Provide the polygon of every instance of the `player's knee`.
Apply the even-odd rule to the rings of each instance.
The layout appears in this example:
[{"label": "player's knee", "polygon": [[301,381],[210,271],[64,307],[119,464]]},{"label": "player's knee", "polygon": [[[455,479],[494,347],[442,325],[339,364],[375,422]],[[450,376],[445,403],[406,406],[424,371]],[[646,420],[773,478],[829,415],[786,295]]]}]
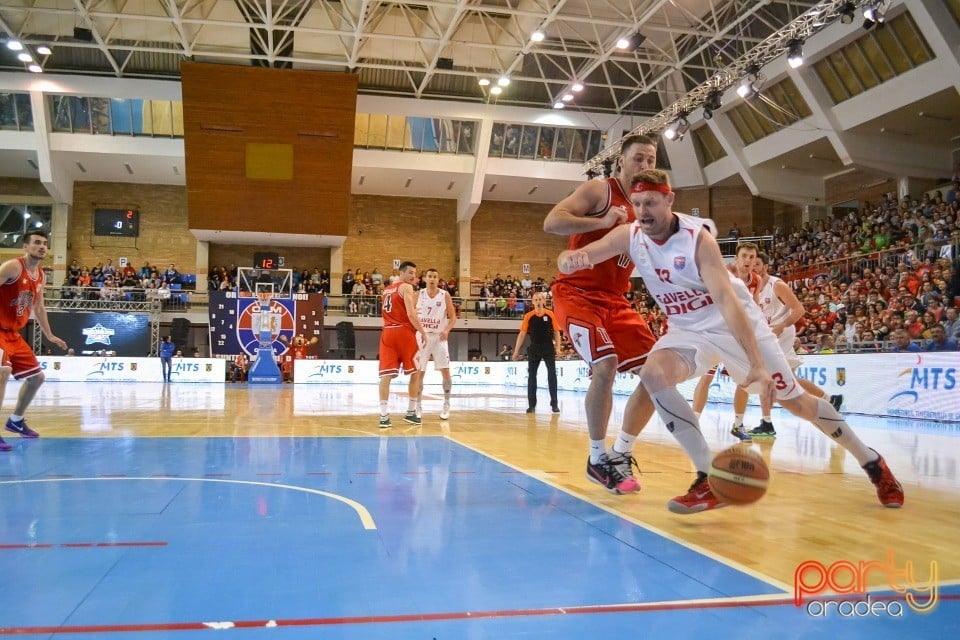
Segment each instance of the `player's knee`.
[{"label": "player's knee", "polygon": [[601,384],[607,386],[612,386],[617,372],[617,362],[616,358],[607,358],[594,362],[591,366],[591,379],[593,383]]}]

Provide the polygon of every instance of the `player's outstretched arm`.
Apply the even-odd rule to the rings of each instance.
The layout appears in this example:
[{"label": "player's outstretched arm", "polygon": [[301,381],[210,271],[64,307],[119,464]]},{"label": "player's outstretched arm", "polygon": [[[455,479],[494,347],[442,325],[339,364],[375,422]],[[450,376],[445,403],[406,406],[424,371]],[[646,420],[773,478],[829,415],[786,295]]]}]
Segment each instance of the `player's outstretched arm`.
[{"label": "player's outstretched arm", "polygon": [[569,274],[580,270],[589,269],[596,265],[617,255],[629,253],[630,237],[630,225],[621,225],[601,238],[577,250],[566,250],[560,254],[557,261],[560,273]]}]

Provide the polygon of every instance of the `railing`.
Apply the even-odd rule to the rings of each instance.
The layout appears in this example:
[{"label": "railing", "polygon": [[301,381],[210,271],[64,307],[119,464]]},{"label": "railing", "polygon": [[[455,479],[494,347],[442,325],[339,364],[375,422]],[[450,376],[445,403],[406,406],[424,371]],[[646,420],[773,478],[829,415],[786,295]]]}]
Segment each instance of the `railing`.
[{"label": "railing", "polygon": [[771,235],[763,236],[739,237],[735,238],[721,236],[723,232],[718,230],[721,235],[716,239],[721,249],[722,255],[727,256],[732,256],[736,254],[736,250],[738,245],[749,242],[758,245],[760,251],[770,252],[773,247],[775,237]]},{"label": "railing", "polygon": [[848,279],[853,270],[861,271],[865,268],[876,269],[884,269],[888,266],[898,267],[905,255],[911,254],[920,260],[924,260],[933,253],[934,257],[947,257],[952,260],[960,254],[960,240],[952,238],[938,241],[929,246],[925,243],[895,247],[863,254],[858,254],[835,260],[819,262],[812,265],[801,265],[791,268],[780,269],[780,277],[788,281],[806,280],[824,277]]}]

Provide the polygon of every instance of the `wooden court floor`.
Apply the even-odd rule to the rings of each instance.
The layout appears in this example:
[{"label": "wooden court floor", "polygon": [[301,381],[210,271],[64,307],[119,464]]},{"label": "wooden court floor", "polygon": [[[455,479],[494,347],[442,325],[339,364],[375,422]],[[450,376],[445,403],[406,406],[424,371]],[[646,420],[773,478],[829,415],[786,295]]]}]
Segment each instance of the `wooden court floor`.
[{"label": "wooden court floor", "polygon": [[[671,514],[664,505],[670,498],[684,492],[694,477],[689,462],[656,417],[647,428],[636,446],[642,492],[627,496],[610,495],[585,478],[587,439],[581,394],[560,392],[561,414],[526,414],[523,390],[501,387],[455,387],[450,420],[439,421],[440,389],[426,389],[422,427],[409,426],[401,420],[407,399],[398,388],[391,401],[394,428],[378,429],[375,385],[290,385],[256,388],[239,385],[49,383],[42,388],[27,417],[46,446],[89,439],[118,443],[132,450],[155,447],[158,438],[232,439],[255,443],[293,439],[407,441],[411,451],[425,438],[447,440],[546,486],[557,495],[676,544],[713,565],[722,565],[791,596],[798,566],[813,561],[826,567],[845,562],[893,561],[900,567],[913,562],[917,581],[928,580],[935,565],[941,597],[940,610],[927,617],[920,637],[933,637],[960,620],[956,599],[960,568],[955,539],[960,516],[960,424],[921,423],[853,416],[848,419],[865,442],[882,453],[906,489],[906,504],[901,510],[882,509],[869,482],[854,460],[815,429],[781,411],[774,415],[778,438],[755,445],[771,466],[773,477],[768,495],[755,505],[686,516]],[[0,504],[5,490],[23,479],[33,444],[10,436],[15,450],[0,455]],[[736,443],[729,433],[730,407],[710,404],[700,425],[715,452]],[[271,446],[251,445],[266,457],[248,459],[267,483],[270,469],[282,473],[283,460],[269,453]],[[25,544],[16,539],[24,523],[7,513],[0,548]],[[889,592],[889,582],[881,570],[868,574],[867,583],[879,593]],[[129,637],[189,637],[162,630],[139,629]],[[609,437],[616,435],[625,398],[616,399]],[[408,474],[430,473],[444,458],[428,469],[413,456]],[[631,602],[631,594],[611,594],[611,602]],[[116,476],[134,473],[117,461]],[[18,628],[5,626],[0,612],[0,635]],[[100,477],[113,475],[109,469],[98,468]],[[448,467],[447,473],[474,473]],[[39,477],[40,469],[30,468],[31,477]],[[462,637],[456,629],[445,637]],[[481,631],[476,637],[498,637]],[[12,578],[7,571],[0,584]],[[748,425],[758,417],[748,414]]]}]

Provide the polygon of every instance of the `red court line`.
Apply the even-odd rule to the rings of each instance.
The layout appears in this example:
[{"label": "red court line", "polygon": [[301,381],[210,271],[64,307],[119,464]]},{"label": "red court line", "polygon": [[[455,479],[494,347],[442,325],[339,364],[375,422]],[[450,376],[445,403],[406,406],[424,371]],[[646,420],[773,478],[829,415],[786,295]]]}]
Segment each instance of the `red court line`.
[{"label": "red court line", "polygon": [[207,473],[203,475],[206,477],[224,477],[229,476],[232,474],[228,473]]},{"label": "red court line", "polygon": [[181,476],[177,474],[176,474],[154,474],[150,477],[161,478],[177,478]]},{"label": "red court line", "polygon": [[257,473],[256,475],[259,477],[278,477],[282,475],[281,473]]},{"label": "red court line", "polygon": [[451,474],[474,474],[477,472],[475,471],[452,471]]},{"label": "red court line", "polygon": [[44,477],[49,478],[72,478],[75,476],[68,474],[48,474]]},{"label": "red court line", "polygon": [[362,471],[360,472],[356,472],[357,475],[379,475],[380,471]]},{"label": "red court line", "polygon": [[79,542],[63,543],[55,545],[51,543],[35,544],[0,544],[0,550],[11,549],[47,549],[55,547],[64,548],[93,548],[97,547],[101,548],[110,547],[159,547],[168,545],[167,541],[128,541],[126,542]]},{"label": "red court line", "polygon": [[307,472],[307,475],[312,476],[329,475],[333,472],[326,471],[324,472]]},{"label": "red court line", "polygon": [[125,474],[102,474],[98,477],[105,478],[124,478],[128,476]]},{"label": "red court line", "polygon": [[0,550],[15,549],[23,549],[46,548],[50,548],[54,545],[50,544],[0,544]]},{"label": "red court line", "polygon": [[[468,612],[450,612],[342,617],[306,618],[279,620],[243,620],[233,621],[91,625],[32,627],[0,627],[0,636],[5,635],[134,632],[204,630],[219,631],[226,625],[231,628],[294,627],[396,623],[523,617],[619,613],[635,613],[665,611],[768,607],[775,606],[794,606],[792,595],[764,600],[757,600],[749,598],[733,598],[721,600],[669,602],[663,603],[633,603],[610,605],[583,605],[579,606]],[[904,601],[902,596],[871,596],[872,601]],[[960,601],[960,594],[940,595],[940,601]],[[856,600],[860,598],[859,594],[852,596],[823,598],[825,600]]]}]

